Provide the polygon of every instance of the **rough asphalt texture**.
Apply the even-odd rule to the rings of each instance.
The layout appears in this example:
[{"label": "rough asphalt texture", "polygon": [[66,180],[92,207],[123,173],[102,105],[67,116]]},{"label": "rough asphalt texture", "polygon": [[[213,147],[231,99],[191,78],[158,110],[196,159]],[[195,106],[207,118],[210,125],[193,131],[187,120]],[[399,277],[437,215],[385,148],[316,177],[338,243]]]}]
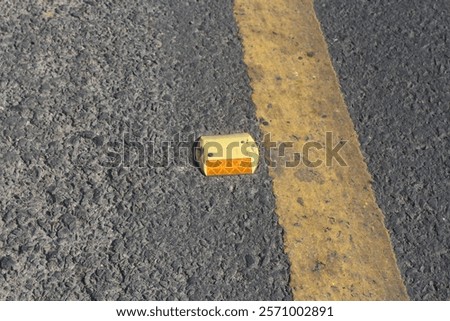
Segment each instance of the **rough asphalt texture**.
[{"label": "rough asphalt texture", "polygon": [[411,298],[417,300],[450,300],[450,154],[449,132],[450,121],[450,0],[429,1],[411,0],[370,1],[352,0],[341,0],[337,1],[317,0],[315,4],[317,13],[327,38],[334,64],[370,170],[374,178],[374,186],[378,202],[385,214],[400,268]]},{"label": "rough asphalt texture", "polygon": [[[289,267],[282,245],[282,231],[277,222],[270,180],[264,165],[254,176],[207,178],[179,158],[164,167],[158,167],[156,163],[164,161],[162,141],[170,141],[177,132],[183,136],[248,131],[259,137],[258,128],[232,10],[232,1],[103,1],[4,1],[0,2],[0,196],[0,299],[65,300],[232,300],[279,300],[292,298],[288,287]],[[146,147],[150,141],[155,141],[154,157],[150,157],[150,147],[140,151],[139,141]],[[125,157],[118,166],[104,167],[115,162],[121,149]],[[126,142],[125,147],[119,144],[123,136]]]}]

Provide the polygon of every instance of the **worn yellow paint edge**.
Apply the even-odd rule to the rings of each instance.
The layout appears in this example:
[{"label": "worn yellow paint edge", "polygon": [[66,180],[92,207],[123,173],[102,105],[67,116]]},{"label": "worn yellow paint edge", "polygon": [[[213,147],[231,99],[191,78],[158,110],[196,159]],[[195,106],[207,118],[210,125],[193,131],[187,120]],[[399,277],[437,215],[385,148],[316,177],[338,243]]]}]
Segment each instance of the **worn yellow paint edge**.
[{"label": "worn yellow paint edge", "polygon": [[277,157],[278,165],[269,169],[272,178],[278,217],[284,231],[285,250],[289,257],[291,265],[290,285],[295,300],[407,300],[408,296],[398,269],[388,233],[384,225],[384,216],[377,205],[371,185],[371,178],[360,150],[358,139],[348,112],[328,53],[328,49],[315,14],[312,0],[235,0],[234,10],[244,49],[244,60],[247,66],[253,92],[252,96],[258,118],[263,120],[261,127],[263,133],[270,133],[273,142],[293,142],[293,147],[286,155],[289,159],[295,152],[301,152],[306,143],[313,142],[326,146],[326,132],[332,133],[333,140],[331,148],[335,147],[336,142],[347,142],[339,152],[347,166],[338,165],[335,160],[331,167],[324,164],[316,167],[312,160],[325,160],[325,149],[313,149],[309,156],[309,160],[295,167],[287,168],[281,164],[283,157]]}]

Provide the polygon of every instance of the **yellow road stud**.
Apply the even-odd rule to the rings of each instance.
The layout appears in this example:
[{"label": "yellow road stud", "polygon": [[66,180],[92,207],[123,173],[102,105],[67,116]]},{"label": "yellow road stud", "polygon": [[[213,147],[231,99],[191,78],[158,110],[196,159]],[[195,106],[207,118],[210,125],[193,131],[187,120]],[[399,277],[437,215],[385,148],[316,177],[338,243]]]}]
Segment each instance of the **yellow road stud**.
[{"label": "yellow road stud", "polygon": [[208,136],[203,136],[199,138],[195,151],[195,156],[196,160],[199,164],[201,171],[207,176],[238,175],[247,174],[251,174],[255,172],[258,164],[259,156],[258,148],[254,140],[250,134],[246,133],[239,133],[239,134]]}]

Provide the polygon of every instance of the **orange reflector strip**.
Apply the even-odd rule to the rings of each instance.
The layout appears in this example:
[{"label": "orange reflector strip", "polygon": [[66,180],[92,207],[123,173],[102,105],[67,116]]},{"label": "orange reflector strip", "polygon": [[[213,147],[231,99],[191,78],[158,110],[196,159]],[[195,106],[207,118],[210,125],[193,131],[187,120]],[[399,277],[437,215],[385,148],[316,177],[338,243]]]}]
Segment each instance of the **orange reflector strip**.
[{"label": "orange reflector strip", "polygon": [[252,174],[252,158],[238,158],[236,159],[209,160],[206,161],[206,175],[208,176],[227,175]]}]

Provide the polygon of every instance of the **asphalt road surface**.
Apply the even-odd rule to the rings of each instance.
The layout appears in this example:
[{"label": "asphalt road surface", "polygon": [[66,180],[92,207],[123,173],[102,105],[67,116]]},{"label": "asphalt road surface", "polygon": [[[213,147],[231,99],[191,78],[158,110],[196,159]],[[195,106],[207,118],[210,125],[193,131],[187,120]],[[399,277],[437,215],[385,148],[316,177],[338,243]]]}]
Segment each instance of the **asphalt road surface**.
[{"label": "asphalt road surface", "polygon": [[[284,300],[292,298],[288,285],[290,265],[283,251],[282,232],[275,213],[271,182],[264,163],[256,175],[207,179],[189,164],[189,146],[197,135],[247,131],[259,138],[259,130],[230,1],[109,1],[102,4],[92,1],[38,1],[0,2],[0,299],[59,300]],[[439,0],[431,3],[418,1],[316,1],[316,8],[330,46],[332,57],[374,181],[378,202],[386,217],[401,270],[412,299],[450,299],[450,275],[449,150],[449,1]],[[180,155],[175,155],[172,147],[164,148],[178,136],[185,143]]]},{"label": "asphalt road surface", "polygon": [[450,154],[449,132],[450,121],[450,0],[428,1],[411,0],[373,1],[341,0],[337,1],[317,0],[315,4],[317,13],[327,38],[331,55],[371,173],[374,179],[374,187],[379,205],[385,214],[387,227],[390,231],[399,266],[405,281],[410,297],[417,300],[450,300],[450,294]]},{"label": "asphalt road surface", "polygon": [[[195,135],[249,131],[257,138],[259,134],[236,26],[234,20],[231,1],[201,1],[165,2],[155,1],[110,1],[99,4],[89,1],[53,2],[20,1],[13,4],[3,0],[0,5],[1,138],[0,199],[0,299],[67,300],[258,300],[277,300],[290,299],[288,259],[283,251],[282,232],[275,215],[271,181],[264,166],[259,169],[259,175],[206,179],[198,170],[170,156],[168,165],[164,164],[164,141],[170,142],[178,132],[183,141]],[[155,156],[151,157],[151,141]]]}]

